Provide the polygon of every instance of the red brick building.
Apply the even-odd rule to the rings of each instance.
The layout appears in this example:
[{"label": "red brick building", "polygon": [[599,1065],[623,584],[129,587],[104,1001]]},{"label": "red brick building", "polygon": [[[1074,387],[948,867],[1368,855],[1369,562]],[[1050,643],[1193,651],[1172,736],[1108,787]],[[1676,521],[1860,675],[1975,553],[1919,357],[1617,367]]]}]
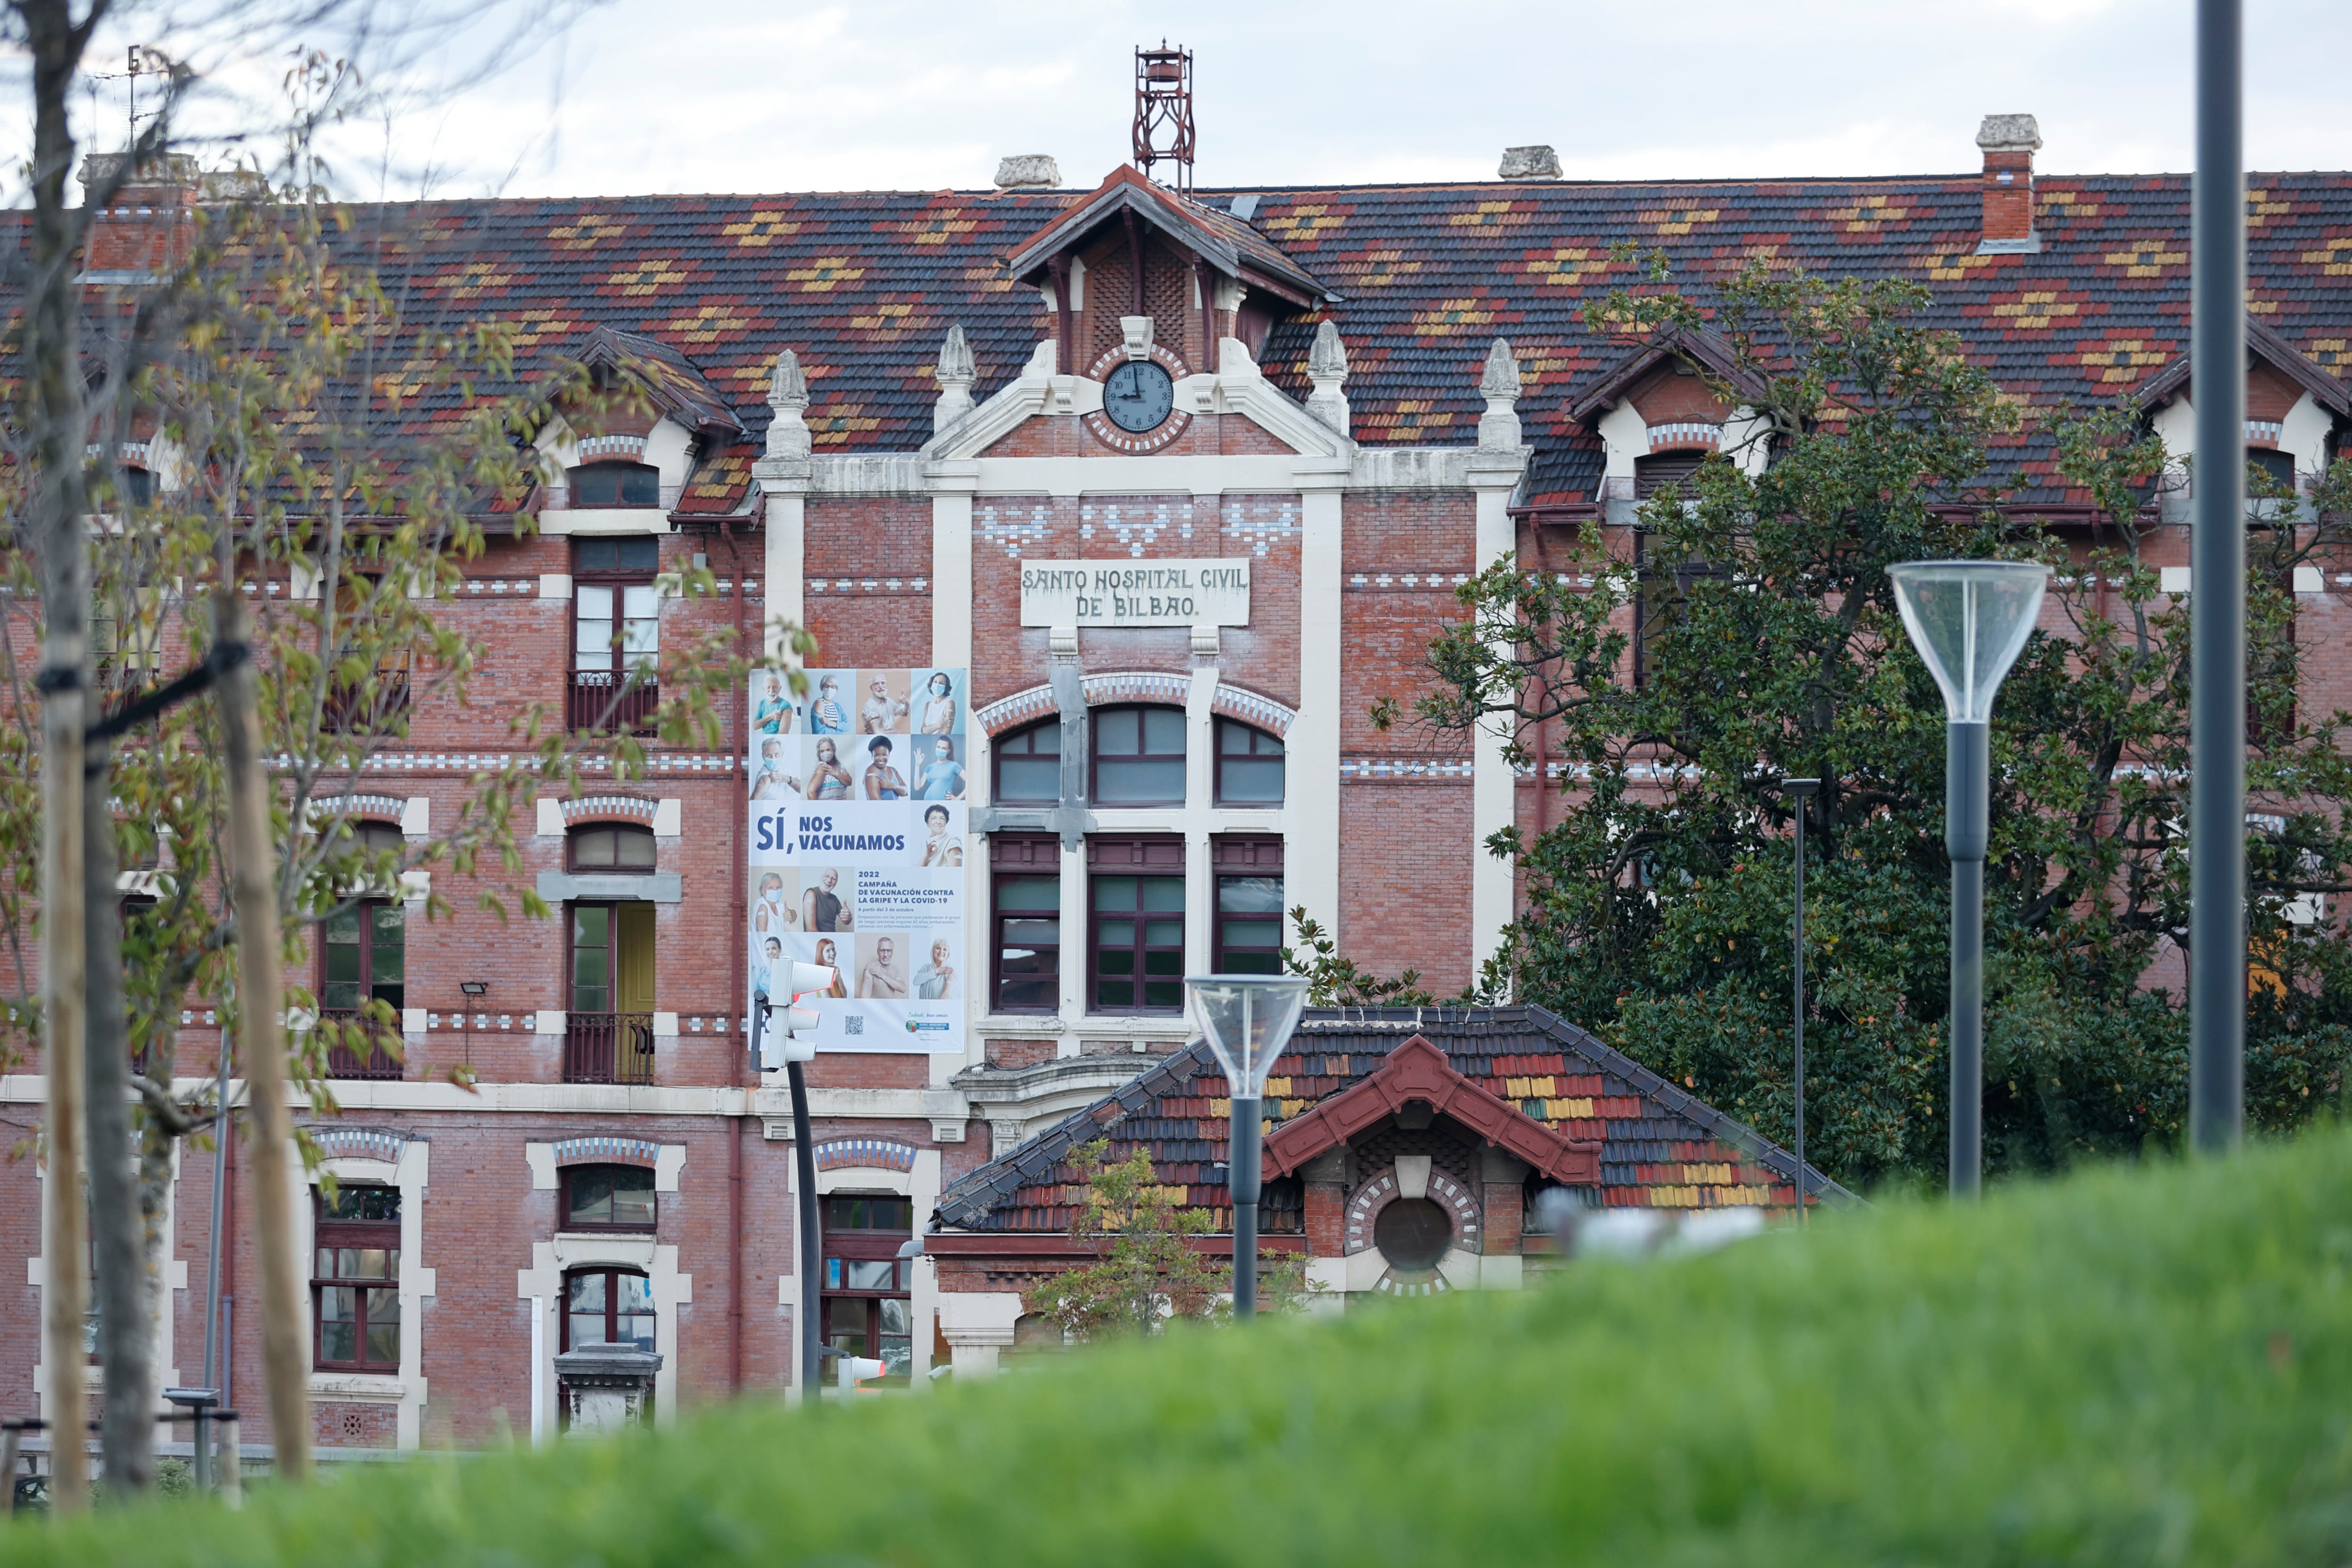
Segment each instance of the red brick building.
[{"label": "red brick building", "polygon": [[[481,650],[472,709],[416,712],[409,738],[348,809],[386,834],[430,835],[520,704],[603,702],[613,676],[576,653],[625,621],[670,640],[713,618],[805,624],[826,668],[968,668],[967,1050],[956,1054],[825,1052],[812,1066],[831,1338],[908,1368],[985,1367],[1015,1335],[1020,1284],[1055,1258],[1068,1150],[1090,1133],[1146,1144],[1198,1205],[1222,1203],[1222,1088],[1188,1037],[1176,976],[1267,962],[1281,908],[1302,904],[1374,970],[1417,967],[1442,993],[1466,983],[1512,914],[1512,869],[1478,847],[1500,827],[1541,819],[1543,785],[1506,767],[1499,740],[1434,751],[1373,728],[1372,703],[1420,688],[1419,656],[1465,576],[1594,518],[1622,530],[1645,488],[1737,437],[1740,418],[1669,355],[1627,353],[1580,323],[1622,240],[1670,252],[1689,284],[1757,256],[1927,285],[1936,319],[2030,403],[2135,397],[2183,455],[2189,435],[2188,178],[2038,174],[2030,118],[1987,120],[1980,172],[1888,179],[1379,186],[1173,193],[1121,169],[1095,188],[457,203],[359,209],[356,233],[406,236],[383,262],[394,285],[518,324],[536,374],[570,360],[644,388],[652,413],[539,435],[551,481],[478,562],[445,612]],[[557,1356],[571,1343],[639,1343],[661,1355],[656,1418],[731,1391],[789,1389],[796,1359],[791,1124],[783,1091],[752,1066],[742,1030],[746,724],[738,711],[724,749],[654,747],[650,779],[537,803],[530,874],[562,919],[501,925],[478,913],[330,932],[319,977],[398,999],[407,1061],[349,1063],[339,1118],[305,1115],[353,1200],[312,1217],[319,1438],[331,1450],[476,1443],[557,1423]],[[1516,1281],[1532,1197],[1565,1185],[1594,1205],[1702,1207],[1791,1201],[1789,1157],[1559,1019],[1502,1012],[1311,1019],[1276,1076],[1269,1245],[1304,1249],[1334,1294]],[[2352,409],[2352,174],[2252,178],[2248,451],[2305,484],[2334,457]],[[6,1166],[0,1250],[26,1259],[26,1285],[0,1322],[0,1404],[33,1409],[43,1249],[31,1160]],[[202,1343],[208,1170],[191,1159],[176,1185],[163,1380],[193,1382]],[[250,1197],[237,1191],[228,1230],[231,1396],[260,1415]],[[125,206],[93,240],[91,288],[134,287],[155,214]],[[2352,575],[2296,581],[2303,642],[2333,650],[2352,626]],[[1436,1250],[1400,1261],[1376,1244],[1381,1207],[1410,1198],[1442,1210]],[[1103,608],[1084,585],[1108,570],[1192,572],[1186,590]],[[2025,448],[2016,505],[2067,515],[2044,452]],[[717,601],[665,599],[656,580],[698,557],[724,582]],[[29,1069],[0,1082],[20,1136],[35,1124],[42,1084]],[[215,1015],[188,1012],[183,1067],[202,1073]],[[2352,670],[2317,654],[2325,706],[2352,706]],[[2187,591],[2185,517],[2168,517],[2167,575]],[[478,1092],[436,1078],[466,1062]]]}]

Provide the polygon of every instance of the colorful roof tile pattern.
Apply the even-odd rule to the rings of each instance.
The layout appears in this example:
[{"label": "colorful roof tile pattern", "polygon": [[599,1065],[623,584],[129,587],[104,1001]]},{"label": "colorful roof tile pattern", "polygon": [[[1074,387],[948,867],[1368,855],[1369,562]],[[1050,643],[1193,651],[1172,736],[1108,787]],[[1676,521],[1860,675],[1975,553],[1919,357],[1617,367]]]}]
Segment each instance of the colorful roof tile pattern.
[{"label": "colorful roof tile pattern", "polygon": [[[1599,440],[1568,403],[1622,362],[1626,347],[1585,329],[1583,306],[1640,274],[1610,253],[1622,241],[1666,252],[1679,284],[1704,298],[1708,282],[1759,259],[1834,276],[1910,278],[1933,290],[1930,322],[1953,329],[2030,413],[2064,402],[2116,399],[2186,352],[2189,334],[2188,177],[2038,175],[2039,254],[1977,255],[1984,200],[1979,173],[1937,176],[1662,183],[1473,183],[1205,193],[1168,202],[1262,267],[1311,279],[1340,298],[1276,327],[1262,357],[1275,382],[1303,398],[1315,322],[1329,315],[1347,341],[1355,436],[1364,444],[1462,444],[1475,438],[1482,361],[1495,336],[1510,340],[1525,379],[1520,413],[1536,453],[1527,500],[1541,503],[1591,500],[1603,465]],[[937,353],[950,325],[965,328],[984,399],[1015,375],[1052,324],[1036,290],[1015,284],[1006,257],[1096,193],[944,191],[461,202],[355,206],[348,241],[407,303],[419,352],[429,333],[494,315],[517,335],[517,388],[583,352],[600,332],[709,434],[679,511],[726,514],[748,505],[775,353],[795,349],[813,394],[807,419],[818,454],[913,450],[930,435]],[[2249,178],[2250,308],[2252,318],[2334,378],[2352,371],[2352,173],[2305,172]],[[2026,502],[2061,502],[2047,453],[2029,441],[2006,464]],[[450,417],[429,393],[401,412],[424,425]]]},{"label": "colorful roof tile pattern", "polygon": [[[1581,1190],[1596,1207],[1794,1207],[1793,1156],[1578,1028],[1538,1007],[1490,1009],[1398,1009],[1309,1011],[1269,1081],[1265,1099],[1270,1126],[1276,1131],[1368,1077],[1416,1035],[1441,1049],[1452,1069],[1563,1139],[1601,1145],[1600,1184]],[[1061,1233],[1070,1225],[1076,1177],[1068,1155],[1082,1144],[1104,1137],[1115,1160],[1146,1148],[1162,1186],[1181,1190],[1186,1205],[1211,1210],[1218,1231],[1230,1231],[1231,1206],[1225,1177],[1230,1112],[1226,1083],[1204,1043],[1197,1041],[1150,1068],[1129,1084],[956,1181],[940,1195],[936,1218],[942,1227],[982,1233]],[[1267,1235],[1303,1229],[1303,1197],[1296,1180],[1270,1180],[1265,1188],[1260,1223]],[[1815,1170],[1806,1179],[1815,1201],[1852,1201],[1852,1196]]]}]

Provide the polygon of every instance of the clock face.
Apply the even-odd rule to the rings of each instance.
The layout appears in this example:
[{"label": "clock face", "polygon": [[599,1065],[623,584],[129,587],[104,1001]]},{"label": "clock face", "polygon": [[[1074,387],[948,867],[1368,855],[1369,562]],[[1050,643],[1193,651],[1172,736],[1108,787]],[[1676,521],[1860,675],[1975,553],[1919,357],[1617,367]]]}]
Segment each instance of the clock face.
[{"label": "clock face", "polygon": [[1143,360],[1124,361],[1113,368],[1104,381],[1104,412],[1113,424],[1132,434],[1154,430],[1167,420],[1173,408],[1173,381],[1167,370],[1154,361]]}]

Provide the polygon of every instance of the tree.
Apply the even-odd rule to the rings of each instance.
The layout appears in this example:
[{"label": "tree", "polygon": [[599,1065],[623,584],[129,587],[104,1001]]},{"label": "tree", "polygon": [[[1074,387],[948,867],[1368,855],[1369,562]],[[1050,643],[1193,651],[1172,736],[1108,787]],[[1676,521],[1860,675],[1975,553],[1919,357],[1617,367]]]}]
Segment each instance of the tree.
[{"label": "tree", "polygon": [[[452,821],[392,848],[356,832],[348,808],[418,706],[465,704],[475,653],[436,607],[456,594],[492,519],[515,522],[541,470],[531,437],[558,404],[575,413],[641,398],[641,389],[567,373],[526,378],[502,326],[469,319],[381,261],[430,248],[391,208],[365,225],[331,200],[314,138],[354,99],[350,68],[310,53],[289,72],[290,105],[278,162],[224,171],[155,277],[90,304],[76,286],[64,414],[21,390],[8,434],[5,636],[0,636],[0,753],[22,766],[0,771],[0,939],[16,957],[12,1043],[39,1041],[57,1080],[64,1029],[37,1029],[25,960],[44,912],[73,907],[34,872],[35,852],[60,823],[90,829],[73,869],[87,890],[91,1146],[139,1140],[137,1178],[102,1160],[92,1172],[110,1484],[136,1490],[152,1475],[152,1322],[166,1304],[160,1260],[174,1144],[217,1128],[209,1093],[173,1093],[180,1013],[194,1000],[239,1030],[264,1266],[261,1317],[278,1472],[299,1479],[307,1464],[307,1350],[289,1201],[291,1131],[283,1105],[289,1079],[319,1112],[332,1113],[331,1052],[398,1054],[400,1020],[377,1001],[334,1018],[281,972],[315,927],[432,868],[471,881],[485,909],[547,914],[520,873],[514,815],[535,789],[578,787],[583,760],[601,760],[614,780],[644,776],[645,741],[529,707],[510,721],[520,752],[473,776]],[[163,706],[80,764],[80,718],[51,736],[32,727],[40,704],[18,641],[58,637],[72,625],[91,715],[134,706],[182,668],[209,674],[215,700]],[[749,677],[728,629],[665,639],[654,727],[667,739],[719,743],[716,697]],[[79,1409],[82,1321],[76,1270],[58,1270],[47,1296],[51,1367],[65,1366]],[[71,1258],[82,1210],[73,1181],[53,1182],[52,1251]],[[75,810],[63,819],[29,782],[69,744]],[[697,567],[667,585],[682,600],[713,594],[712,574]],[[65,968],[53,930],[45,950],[53,1021]],[[142,887],[126,915],[116,895],[117,856]],[[427,920],[450,911],[439,886],[420,900]],[[132,156],[92,187],[142,173]]]},{"label": "tree", "polygon": [[[1902,281],[1838,281],[1758,267],[1722,282],[1704,304],[1669,287],[1620,290],[1590,313],[1595,329],[1676,349],[1748,422],[1743,438],[1641,506],[1634,546],[1612,549],[1597,526],[1538,576],[1502,564],[1461,590],[1468,618],[1434,640],[1417,720],[1444,731],[1507,725],[1514,761],[1531,761],[1537,732],[1569,770],[1559,823],[1538,837],[1502,831],[1489,848],[1518,859],[1528,901],[1486,983],[1557,1009],[1737,1114],[1775,1131],[1790,1117],[1790,776],[1825,780],[1808,810],[1808,1145],[1847,1182],[1931,1181],[1945,1159],[1948,876],[1942,841],[1944,716],[1938,693],[1899,628],[1885,569],[1901,559],[2000,555],[2050,562],[2052,610],[2002,689],[1992,724],[1992,850],[1987,871],[1987,1156],[1994,1170],[2029,1170],[2176,1140],[2187,1101],[2179,950],[2187,936],[2188,619],[2145,558],[2168,458],[2136,408],[2047,411],[2039,434],[2098,513],[2086,533],[2003,505],[2024,416],[1953,337],[1921,324],[1927,292]],[[2251,524],[2249,805],[2260,831],[2251,853],[2251,938],[2260,982],[2249,1000],[2249,1111],[2259,1125],[2290,1125],[2340,1088],[2352,1037],[2352,962],[2320,900],[2347,889],[2352,775],[2337,744],[2351,718],[2297,705],[2303,654],[2292,638],[2294,567],[2343,546],[2352,479],[2342,464],[2299,506],[2272,486]],[[1723,351],[1689,353],[1704,330]]]},{"label": "tree", "polygon": [[[1108,1139],[1098,1139],[1076,1148],[1068,1157],[1078,1185],[1069,1235],[1094,1249],[1097,1261],[1049,1276],[1024,1292],[1024,1310],[1053,1320],[1075,1341],[1159,1333],[1171,1321],[1220,1322],[1231,1317],[1230,1270],[1211,1265],[1185,1239],[1209,1233],[1214,1222],[1209,1211],[1183,1207],[1184,1189],[1160,1184],[1148,1149],[1137,1145],[1121,1163],[1108,1160]],[[1300,1256],[1288,1253],[1261,1270],[1260,1311],[1272,1313],[1299,1311],[1310,1291]]]}]

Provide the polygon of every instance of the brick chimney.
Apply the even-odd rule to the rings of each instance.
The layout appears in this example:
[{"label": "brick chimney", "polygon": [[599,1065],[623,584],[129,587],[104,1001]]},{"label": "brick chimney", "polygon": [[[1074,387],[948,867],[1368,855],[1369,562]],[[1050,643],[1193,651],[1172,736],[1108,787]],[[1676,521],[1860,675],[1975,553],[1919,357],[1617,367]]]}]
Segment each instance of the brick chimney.
[{"label": "brick chimney", "polygon": [[120,286],[155,282],[185,257],[193,237],[193,206],[199,181],[194,159],[182,154],[167,154],[123,175],[124,154],[89,154],[79,175],[88,202],[121,174],[121,183],[94,213],[89,228],[82,282]]},{"label": "brick chimney", "polygon": [[1982,234],[1978,254],[2032,254],[2040,252],[2041,243],[2034,230],[2033,154],[2042,145],[2035,117],[2030,114],[1986,115],[1975,140],[1984,154]]}]

